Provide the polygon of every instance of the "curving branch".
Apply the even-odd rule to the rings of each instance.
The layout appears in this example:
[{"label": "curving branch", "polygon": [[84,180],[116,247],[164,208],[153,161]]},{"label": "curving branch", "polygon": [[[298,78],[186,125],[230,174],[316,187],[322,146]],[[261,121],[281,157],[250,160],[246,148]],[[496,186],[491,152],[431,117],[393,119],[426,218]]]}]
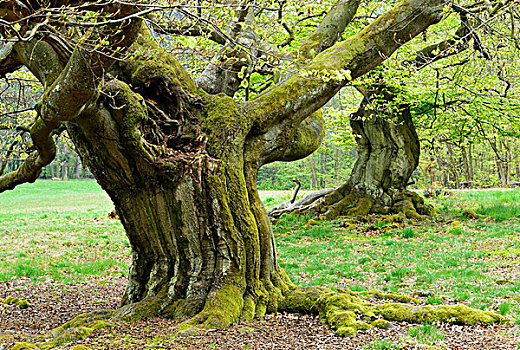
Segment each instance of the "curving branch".
[{"label": "curving branch", "polygon": [[151,23],[154,25],[154,29],[158,34],[176,35],[190,37],[195,37],[206,36],[212,41],[218,44],[222,45],[226,45],[226,36],[222,33],[210,27],[207,23],[202,21],[188,25],[182,26],[177,27],[173,26],[166,28],[152,21]]},{"label": "curving branch", "polygon": [[413,65],[418,69],[420,69],[435,61],[455,55],[466,50],[469,46],[469,42],[471,38],[471,30],[466,13],[459,13],[461,21],[461,25],[457,30],[452,38],[430,45],[417,52],[415,59],[411,61],[405,62]]},{"label": "curving branch", "polygon": [[21,67],[21,63],[14,59],[11,54],[12,54],[13,48],[15,44],[14,42],[6,42],[0,49],[0,77],[5,77],[6,74],[11,73],[17,70]]},{"label": "curving branch", "polygon": [[[296,129],[297,121],[285,120],[281,120],[277,123],[274,123],[264,135],[259,138],[265,140],[262,146],[256,144],[257,150],[261,150],[258,157],[259,166],[275,161],[291,161],[303,158],[311,154],[318,149],[325,134],[325,123],[321,112],[316,112],[307,117]],[[318,54],[330,47],[339,39],[348,25],[353,19],[359,5],[359,0],[338,0],[322,21],[315,31],[300,48],[300,52],[302,56],[309,56],[311,53]]]},{"label": "curving branch", "polygon": [[[250,6],[249,1],[244,1],[235,11],[235,16],[237,20],[230,23],[226,33],[227,38],[223,47],[215,56],[196,80],[197,85],[210,94],[224,93],[229,96],[233,96],[239,88],[242,81],[239,75],[243,67],[253,66],[251,56],[256,57],[258,53],[257,37],[253,30],[255,18],[254,8]],[[249,48],[247,53],[245,47]],[[224,57],[225,62],[222,61]]]},{"label": "curving branch", "polygon": [[32,127],[30,132],[31,138],[37,151],[25,160],[21,166],[15,171],[6,174],[0,177],[0,193],[4,191],[13,189],[20,184],[30,182],[34,182],[40,174],[44,166],[48,165],[55,158],[56,152],[56,147],[52,137],[53,131],[60,125],[57,123],[45,123],[42,119],[38,119]]},{"label": "curving branch", "polygon": [[318,77],[308,77],[296,74],[283,83],[252,100],[244,104],[244,109],[255,119],[252,134],[260,134],[266,132],[271,126],[285,119],[302,120],[325,104],[342,87],[346,85],[349,81],[357,78],[368,72],[385,60],[397,49],[430,26],[441,19],[444,1],[440,0],[413,0],[402,2],[381,16],[374,22],[359,33],[342,42],[338,43],[317,56],[304,69],[309,72],[337,72],[342,70],[350,72],[350,79],[331,79],[326,81]]},{"label": "curving branch", "polygon": [[[30,134],[36,152],[29,156],[17,170],[0,177],[0,192],[12,189],[19,184],[35,181],[41,172],[43,167],[50,163],[56,155],[56,147],[53,139],[53,135],[63,122],[70,121],[85,111],[98,97],[98,86],[102,81],[103,73],[118,59],[110,53],[108,46],[119,45],[123,47],[129,47],[136,39],[141,26],[141,20],[130,19],[138,10],[134,5],[115,5],[121,16],[114,19],[127,19],[122,26],[119,20],[105,27],[93,29],[83,40],[88,40],[90,36],[99,36],[107,39],[108,44],[106,49],[88,51],[81,45],[77,46],[65,65],[52,46],[44,40],[38,39],[17,42],[10,49],[9,55],[29,69],[44,86],[46,90],[41,102],[37,107],[38,111],[38,118],[31,127]],[[0,12],[5,9],[0,4]]]},{"label": "curving branch", "polygon": [[293,161],[304,158],[311,154],[318,149],[325,135],[325,121],[320,110],[307,118],[296,128],[288,123],[283,123],[264,135],[263,136],[264,143],[263,147],[259,148],[260,152],[258,158],[259,166],[264,165],[276,161]]},{"label": "curving branch", "polygon": [[24,132],[30,132],[30,128],[25,126],[19,125],[12,125],[0,124],[0,130],[14,130]]},{"label": "curving branch", "polygon": [[339,0],[334,5],[321,22],[319,26],[309,38],[304,42],[300,48],[300,54],[306,58],[311,58],[315,55],[334,45],[342,34],[347,26],[353,19],[359,7],[360,0]]}]

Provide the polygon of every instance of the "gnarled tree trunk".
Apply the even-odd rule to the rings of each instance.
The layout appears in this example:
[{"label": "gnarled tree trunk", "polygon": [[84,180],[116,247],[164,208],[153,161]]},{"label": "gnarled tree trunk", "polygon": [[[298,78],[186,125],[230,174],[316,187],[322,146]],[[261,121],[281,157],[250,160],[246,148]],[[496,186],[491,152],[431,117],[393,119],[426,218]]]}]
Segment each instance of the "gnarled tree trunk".
[{"label": "gnarled tree trunk", "polygon": [[133,261],[122,305],[114,317],[118,319],[137,319],[161,315],[171,317],[190,317],[198,315],[195,321],[213,328],[222,328],[242,317],[249,319],[277,309],[278,298],[292,285],[277,265],[273,238],[266,215],[256,191],[256,172],[248,169],[245,142],[251,123],[230,98],[222,95],[212,96],[196,88],[174,60],[119,65],[119,80],[110,81],[103,87],[106,97],[99,101],[96,108],[67,124],[68,130],[84,161],[111,198],[123,224],[133,251]]},{"label": "gnarled tree trunk", "polygon": [[325,191],[320,196],[310,195],[285,209],[276,209],[269,213],[273,216],[278,216],[285,212],[302,211],[321,214],[325,218],[330,219],[339,216],[361,216],[370,213],[401,213],[407,217],[417,219],[432,213],[433,208],[425,204],[422,198],[414,192],[406,190],[413,172],[418,166],[420,151],[419,139],[412,121],[409,104],[397,102],[397,91],[383,84],[378,86],[374,85],[365,92],[365,96],[357,112],[350,117],[350,122],[357,145],[358,157],[348,181],[337,188]]},{"label": "gnarled tree trunk", "polygon": [[[324,133],[320,108],[351,80],[369,72],[402,45],[441,18],[444,3],[439,0],[402,1],[359,33],[302,62],[306,72],[343,72],[334,78],[296,73],[250,101],[240,103],[224,94],[212,94],[198,86],[178,62],[158,46],[140,20],[139,8],[131,3],[114,2],[102,7],[104,12],[115,14],[115,19],[92,27],[87,41],[97,40],[99,34],[105,38],[103,46],[137,50],[143,59],[138,61],[113,60],[114,51],[90,50],[78,45],[72,52],[59,50],[59,45],[52,36],[22,41],[3,50],[0,72],[5,73],[24,65],[31,70],[46,89],[30,132],[34,151],[17,171],[0,176],[0,191],[9,190],[22,183],[35,181],[44,167],[57,156],[53,133],[65,125],[83,161],[112,199],[127,233],[134,255],[127,288],[120,309],[114,314],[114,319],[138,319],[161,315],[172,317],[193,317],[191,322],[213,328],[222,328],[242,317],[249,319],[277,309],[310,312],[318,304],[330,324],[341,324],[346,334],[370,325],[358,322],[352,309],[360,306],[346,303],[334,304],[338,293],[320,290],[297,292],[277,263],[274,239],[256,187],[258,169],[263,165],[278,160],[294,160],[307,156],[318,148]],[[31,10],[21,3],[7,1],[0,8],[11,16],[6,20],[22,21]],[[359,2],[338,0],[336,10],[346,10],[343,21],[348,22]],[[319,46],[328,47],[333,44],[320,40]],[[309,44],[322,37],[309,36]],[[337,313],[324,309],[336,305]],[[339,33],[332,31],[330,36],[337,39]],[[328,18],[335,23],[335,11]],[[339,298],[353,300],[344,293]],[[325,293],[331,298],[322,298],[319,293]]]}]

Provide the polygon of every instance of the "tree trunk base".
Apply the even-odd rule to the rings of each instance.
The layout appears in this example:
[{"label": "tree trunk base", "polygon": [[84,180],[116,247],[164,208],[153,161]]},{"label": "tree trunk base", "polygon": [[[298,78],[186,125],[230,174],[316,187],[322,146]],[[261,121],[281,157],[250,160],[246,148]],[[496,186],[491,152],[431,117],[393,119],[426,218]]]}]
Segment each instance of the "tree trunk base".
[{"label": "tree trunk base", "polygon": [[278,277],[273,282],[261,283],[255,295],[247,290],[244,294],[240,288],[231,284],[226,284],[208,295],[201,312],[193,312],[194,308],[193,303],[187,299],[171,300],[166,292],[129,304],[124,305],[113,313],[110,318],[110,322],[131,322],[158,317],[173,319],[187,319],[180,328],[184,330],[200,328],[213,329],[223,329],[240,320],[251,320],[256,317],[262,317],[267,313],[277,312],[279,304],[288,290],[297,288],[289,280],[288,276],[282,271]]},{"label": "tree trunk base", "polygon": [[413,191],[404,190],[397,192],[393,195],[393,204],[390,206],[384,204],[367,193],[356,188],[348,182],[339,187],[323,190],[309,195],[292,204],[284,204],[268,213],[271,218],[277,218],[286,213],[308,213],[317,215],[322,219],[330,220],[340,216],[353,217],[364,216],[368,214],[399,214],[409,219],[421,220],[436,213],[433,206],[424,203],[423,198]]}]

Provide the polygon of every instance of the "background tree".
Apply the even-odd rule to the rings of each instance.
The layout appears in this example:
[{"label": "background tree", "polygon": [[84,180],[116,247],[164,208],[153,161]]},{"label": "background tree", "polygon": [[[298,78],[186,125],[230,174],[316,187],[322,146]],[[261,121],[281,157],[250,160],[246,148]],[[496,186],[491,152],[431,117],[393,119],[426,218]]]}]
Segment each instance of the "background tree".
[{"label": "background tree", "polygon": [[[282,210],[275,210],[270,214],[275,216],[292,211],[308,211],[320,213],[325,217],[332,218],[341,215],[364,215],[370,212],[382,213],[397,212],[412,218],[420,218],[420,214],[428,214],[432,211],[417,194],[406,190],[407,186],[414,183],[410,179],[419,163],[420,140],[413,121],[426,129],[438,124],[436,131],[449,129],[462,140],[482,132],[482,124],[493,124],[497,129],[501,119],[507,119],[509,125],[517,116],[516,98],[517,90],[511,86],[515,74],[502,68],[519,60],[514,58],[518,51],[511,35],[504,35],[505,28],[514,28],[514,5],[511,1],[497,4],[491,8],[469,4],[463,6],[453,5],[453,14],[443,21],[443,25],[423,34],[423,40],[434,43],[425,46],[419,42],[419,49],[407,47],[375,72],[365,77],[357,86],[363,97],[360,108],[350,116],[350,123],[356,139],[358,159],[347,182],[337,188],[322,192],[320,196],[311,195]],[[497,167],[504,173],[501,177],[504,186],[507,182],[507,167],[503,161],[498,160]],[[448,147],[448,157],[443,164],[447,164],[451,171],[455,171],[451,148]],[[474,120],[461,129],[458,120],[462,122],[464,118]],[[490,144],[493,149],[507,148],[495,142]],[[440,136],[434,132],[430,134],[434,142],[438,142]],[[468,72],[474,78],[470,84],[460,82],[468,79]],[[457,179],[456,187],[460,185],[457,175],[452,174],[452,179]],[[508,127],[510,136],[514,127]]]}]

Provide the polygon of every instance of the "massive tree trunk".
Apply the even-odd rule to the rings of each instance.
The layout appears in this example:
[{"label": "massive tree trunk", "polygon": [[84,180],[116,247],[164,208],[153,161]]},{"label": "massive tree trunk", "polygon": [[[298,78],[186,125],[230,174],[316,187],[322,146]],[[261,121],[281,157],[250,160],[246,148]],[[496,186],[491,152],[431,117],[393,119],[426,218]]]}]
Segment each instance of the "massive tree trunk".
[{"label": "massive tree trunk", "polygon": [[[302,158],[317,150],[324,134],[324,122],[319,109],[348,83],[372,70],[403,44],[440,19],[444,2],[437,0],[402,1],[359,33],[302,62],[302,72],[339,73],[335,78],[296,73],[250,101],[241,104],[224,94],[211,94],[196,84],[181,65],[157,45],[139,19],[138,8],[128,3],[110,3],[105,12],[115,14],[116,18],[93,28],[89,35],[103,34],[105,46],[139,51],[143,59],[137,61],[113,60],[114,51],[101,52],[77,46],[72,52],[58,50],[59,45],[53,38],[25,40],[10,47],[1,55],[10,58],[0,69],[0,74],[22,65],[30,69],[46,89],[38,109],[38,117],[31,130],[34,151],[17,171],[0,177],[0,192],[36,179],[42,170],[56,155],[53,133],[65,125],[83,161],[112,199],[126,231],[134,254],[128,286],[115,319],[138,319],[162,315],[170,317],[192,317],[190,322],[220,329],[242,317],[247,319],[277,310],[314,312],[319,308],[324,318],[347,334],[373,326],[357,320],[356,309],[370,320],[377,315],[396,318],[379,306],[365,303],[349,293],[337,293],[318,288],[298,292],[277,264],[274,239],[256,187],[258,168],[276,160],[289,161]],[[369,207],[385,207],[387,199],[398,203],[409,176],[391,161],[381,173],[373,174],[359,165],[359,177],[349,193],[372,192],[373,177],[378,176],[380,184],[390,184]],[[17,20],[28,10],[21,2],[7,2],[0,8]],[[414,162],[417,154],[400,146],[410,140],[392,139],[395,154],[410,152],[402,161]],[[358,1],[338,1],[338,9],[357,8]],[[404,308],[402,319],[420,320],[413,309]],[[382,128],[391,132],[407,119],[398,113],[396,125]],[[376,135],[365,140],[377,144],[382,137]],[[322,47],[333,45],[318,39]],[[359,196],[359,204],[366,200],[367,196]],[[15,6],[22,6],[24,11],[14,11]]]},{"label": "massive tree trunk", "polygon": [[103,88],[107,97],[98,102],[97,108],[68,123],[68,130],[84,161],[111,198],[123,224],[133,251],[133,261],[122,306],[114,318],[133,319],[162,315],[172,317],[190,317],[198,315],[196,322],[215,328],[225,327],[242,316],[248,319],[277,309],[278,298],[292,285],[277,266],[273,239],[264,210],[256,191],[256,172],[247,169],[245,143],[252,122],[238,110],[234,101],[226,96],[212,96],[196,88],[176,62],[170,59],[167,67],[163,61],[120,65],[119,80],[108,82]]},{"label": "massive tree trunk", "polygon": [[275,209],[270,214],[276,217],[286,212],[295,211],[316,213],[327,219],[343,216],[361,216],[370,213],[401,213],[407,217],[417,219],[432,213],[432,207],[425,205],[423,199],[415,193],[405,189],[413,172],[418,166],[420,151],[419,139],[412,121],[409,105],[396,102],[397,91],[384,85],[375,85],[365,92],[365,96],[357,112],[350,117],[350,122],[357,145],[358,157],[348,181],[332,191],[326,191],[320,196],[310,195],[285,209]]}]

